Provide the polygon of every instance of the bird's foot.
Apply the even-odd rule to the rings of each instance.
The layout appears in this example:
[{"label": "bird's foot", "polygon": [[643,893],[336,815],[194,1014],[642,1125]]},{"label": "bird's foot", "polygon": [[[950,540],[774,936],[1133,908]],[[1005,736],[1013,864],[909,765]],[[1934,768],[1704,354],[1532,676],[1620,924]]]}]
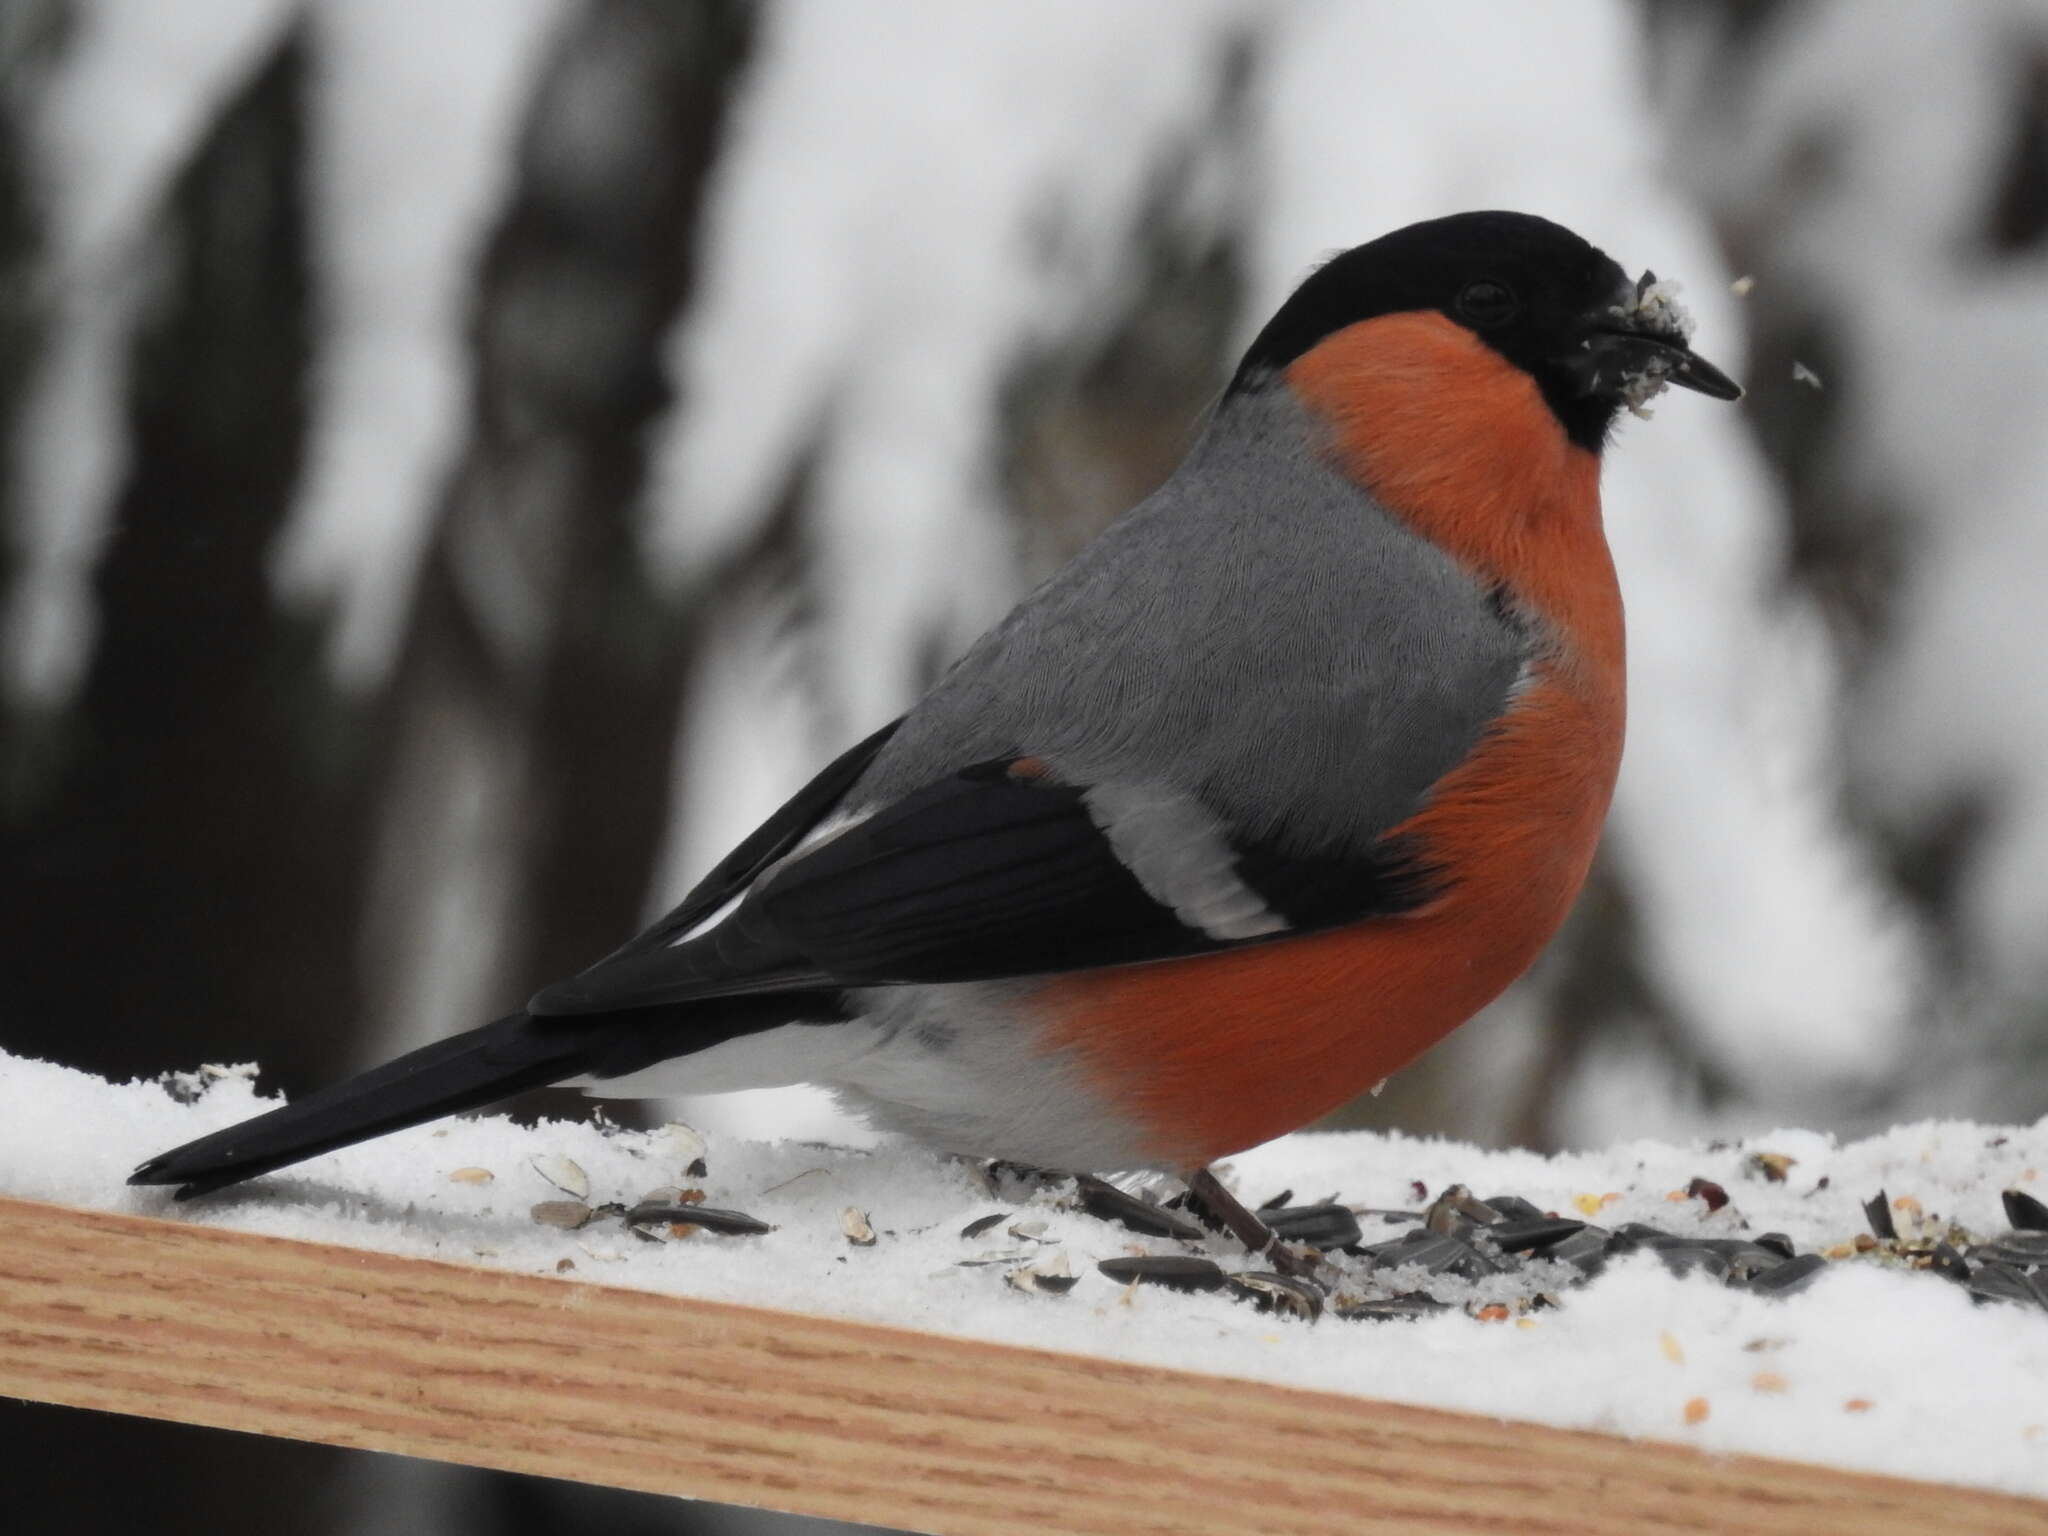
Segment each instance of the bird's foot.
[{"label": "bird's foot", "polygon": [[1298,1279],[1314,1278],[1316,1260],[1284,1244],[1279,1237],[1256,1213],[1242,1204],[1206,1166],[1195,1171],[1188,1179],[1190,1203],[1197,1214],[1232,1234],[1256,1257],[1267,1263],[1275,1273]]}]

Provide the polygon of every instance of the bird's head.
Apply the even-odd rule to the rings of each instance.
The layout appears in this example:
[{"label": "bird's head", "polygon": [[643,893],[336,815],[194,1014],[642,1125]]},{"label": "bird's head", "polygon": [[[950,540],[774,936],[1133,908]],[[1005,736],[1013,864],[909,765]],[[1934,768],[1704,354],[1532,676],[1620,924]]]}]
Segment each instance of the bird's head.
[{"label": "bird's head", "polygon": [[1353,325],[1387,315],[1431,311],[1464,328],[1532,377],[1573,443],[1597,452],[1621,409],[1637,410],[1670,384],[1729,401],[1742,396],[1739,385],[1690,349],[1691,323],[1669,286],[1647,272],[1632,280],[1616,262],[1574,233],[1545,219],[1511,212],[1473,212],[1417,223],[1345,252],[1311,273],[1255,339],[1233,381],[1232,390],[1254,389],[1317,345]]}]

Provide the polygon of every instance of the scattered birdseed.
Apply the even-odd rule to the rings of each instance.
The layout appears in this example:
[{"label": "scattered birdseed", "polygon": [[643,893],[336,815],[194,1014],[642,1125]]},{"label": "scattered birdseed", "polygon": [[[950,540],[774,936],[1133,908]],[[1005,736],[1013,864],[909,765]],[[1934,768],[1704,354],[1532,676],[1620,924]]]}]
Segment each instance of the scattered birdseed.
[{"label": "scattered birdseed", "polygon": [[1781,1183],[1785,1182],[1789,1169],[1796,1164],[1797,1159],[1781,1153],[1760,1151],[1750,1154],[1746,1164],[1747,1171],[1770,1182]]},{"label": "scattered birdseed", "polygon": [[590,1193],[589,1177],[580,1166],[568,1157],[557,1154],[541,1153],[530,1157],[529,1166],[547,1182],[564,1193],[580,1200],[587,1200]]},{"label": "scattered birdseed", "polygon": [[1071,1271],[1067,1255],[1063,1251],[1035,1265],[1008,1271],[1005,1276],[1006,1283],[1013,1288],[1029,1293],[1064,1296],[1074,1288],[1080,1278]]},{"label": "scattered birdseed", "polygon": [[840,1217],[841,1230],[851,1245],[861,1247],[870,1247],[876,1244],[877,1238],[866,1214],[856,1207],[848,1206],[842,1210]]},{"label": "scattered birdseed", "polygon": [[1844,1402],[1843,1407],[1845,1412],[1861,1414],[1868,1412],[1874,1407],[1874,1402],[1870,1399],[1858,1397],[1849,1399]]},{"label": "scattered birdseed", "polygon": [[1142,1234],[1200,1241],[1206,1237],[1205,1229],[1191,1219],[1138,1196],[1127,1194],[1102,1179],[1082,1174],[1075,1180],[1081,1208],[1089,1214],[1117,1223]]},{"label": "scattered birdseed", "polygon": [[1792,365],[1791,377],[1793,382],[1804,385],[1818,392],[1824,388],[1823,382],[1817,373],[1803,362],[1795,361]]},{"label": "scattered birdseed", "polygon": [[672,1186],[661,1186],[641,1194],[634,1203],[642,1206],[672,1204],[701,1204],[706,1197],[701,1189]]},{"label": "scattered birdseed", "polygon": [[[1674,1274],[1700,1276],[1766,1297],[1802,1290],[1833,1261],[1864,1260],[1903,1270],[1926,1270],[1964,1288],[1976,1300],[2048,1310],[2048,1204],[2016,1188],[2003,1195],[2011,1230],[1987,1237],[1934,1221],[1914,1197],[1877,1193],[1862,1206],[1871,1230],[1805,1254],[1781,1231],[1749,1235],[1726,1186],[1701,1176],[1669,1194],[1675,1206],[1697,1200],[1725,1235],[1705,1236],[1632,1220],[1611,1229],[1504,1192],[1481,1199],[1454,1182],[1424,1206],[1425,1185],[1409,1181],[1419,1209],[1381,1209],[1347,1204],[1338,1193],[1297,1205],[1285,1189],[1258,1207],[1262,1219],[1281,1239],[1303,1246],[1303,1274],[1235,1271],[1211,1234],[1172,1200],[1126,1191],[1090,1175],[1066,1183],[1037,1169],[1004,1169],[1009,1183],[1026,1182],[1037,1199],[1080,1210],[1150,1239],[1201,1246],[1219,1253],[1132,1253],[1099,1261],[1097,1271],[1123,1287],[1127,1305],[1141,1286],[1189,1292],[1223,1292],[1276,1316],[1311,1322],[1327,1314],[1348,1321],[1412,1320],[1458,1308],[1477,1321],[1529,1323],[1526,1316],[1595,1279],[1613,1257],[1647,1251]],[[630,1206],[577,1199],[544,1201],[530,1208],[533,1221],[573,1231],[601,1219],[616,1219],[640,1242],[666,1243],[704,1229],[724,1235],[763,1235],[775,1227],[744,1212],[705,1207],[703,1190],[670,1185],[652,1190]],[[959,1229],[969,1242],[1005,1227],[1010,1244],[959,1261],[947,1272],[999,1266],[1012,1289],[1064,1295],[1078,1283],[1064,1251],[1044,1257],[1049,1222],[1014,1210],[989,1212]],[[565,1192],[589,1182],[567,1158],[536,1156],[534,1169]],[[872,1246],[878,1236],[865,1211],[849,1206],[840,1211],[840,1229],[851,1245]],[[1743,1164],[1750,1176],[1783,1183],[1794,1158],[1756,1151]],[[1578,1195],[1569,1203],[1592,1216],[1623,1198],[1611,1191]],[[1750,1381],[1758,1393],[1787,1391],[1783,1375],[1764,1370]],[[1673,1365],[1686,1359],[1676,1335],[1664,1332],[1658,1347]],[[683,1150],[695,1150],[694,1131],[672,1126]],[[591,1257],[612,1262],[623,1255],[581,1244]],[[480,1168],[450,1176],[489,1178]]]},{"label": "scattered birdseed", "polygon": [[493,1171],[480,1167],[468,1166],[451,1170],[447,1177],[450,1182],[479,1185],[494,1181]]},{"label": "scattered birdseed", "polygon": [[1687,1400],[1683,1408],[1684,1422],[1688,1425],[1697,1425],[1706,1421],[1710,1413],[1710,1406],[1706,1398],[1697,1396]]},{"label": "scattered birdseed", "polygon": [[1969,1264],[1958,1251],[1945,1241],[1937,1241],[1925,1257],[1924,1266],[1945,1278],[1959,1283],[1966,1282],[1969,1275]]},{"label": "scattered birdseed", "polygon": [[1504,1221],[1493,1228],[1491,1234],[1495,1242],[1506,1252],[1541,1252],[1578,1233],[1589,1230],[1587,1223],[1571,1218],[1539,1216]]},{"label": "scattered birdseed", "polygon": [[1782,1374],[1770,1371],[1761,1371],[1752,1376],[1750,1384],[1753,1390],[1761,1394],[1772,1395],[1782,1395],[1788,1388],[1788,1381]]},{"label": "scattered birdseed", "polygon": [[536,1224],[567,1230],[576,1230],[587,1224],[594,1214],[591,1208],[580,1200],[541,1201],[530,1208],[530,1217]]},{"label": "scattered birdseed", "polygon": [[1756,1293],[1771,1295],[1787,1295],[1803,1289],[1826,1267],[1827,1260],[1818,1254],[1811,1253],[1795,1257],[1748,1279],[1746,1288]]},{"label": "scattered birdseed", "polygon": [[1451,1233],[1457,1230],[1460,1222],[1490,1225],[1498,1221],[1501,1213],[1491,1206],[1472,1197],[1468,1189],[1460,1184],[1453,1184],[1445,1189],[1424,1215],[1424,1224],[1429,1230],[1440,1233]]},{"label": "scattered birdseed", "polygon": [[1421,1292],[1412,1292],[1342,1305],[1335,1310],[1335,1316],[1344,1321],[1411,1321],[1450,1310],[1450,1304]]},{"label": "scattered birdseed", "polygon": [[1149,1255],[1105,1259],[1096,1264],[1098,1271],[1108,1278],[1120,1282],[1152,1284],[1179,1291],[1204,1292],[1221,1289],[1228,1279],[1221,1266],[1209,1259],[1179,1255]]},{"label": "scattered birdseed", "polygon": [[1702,1199],[1710,1213],[1720,1210],[1729,1203],[1729,1196],[1722,1185],[1701,1177],[1693,1177],[1685,1191],[1686,1196]]},{"label": "scattered birdseed", "polygon": [[1346,1248],[1362,1242],[1363,1234],[1357,1214],[1333,1199],[1313,1204],[1297,1206],[1261,1207],[1258,1213],[1272,1231],[1284,1241],[1302,1243],[1323,1251]]},{"label": "scattered birdseed", "polygon": [[1249,1272],[1228,1276],[1229,1289],[1240,1299],[1250,1301],[1260,1312],[1281,1312],[1312,1323],[1322,1315],[1326,1292],[1311,1279],[1270,1272]]},{"label": "scattered birdseed", "polygon": [[656,1240],[661,1240],[661,1229],[668,1228],[668,1236],[688,1235],[685,1229],[700,1228],[722,1235],[760,1235],[776,1230],[771,1224],[739,1211],[682,1203],[643,1203],[624,1211],[623,1217],[628,1229],[641,1236],[653,1233]]},{"label": "scattered birdseed", "polygon": [[664,1124],[654,1135],[663,1143],[662,1151],[666,1157],[686,1165],[708,1156],[708,1144],[704,1136],[692,1126],[680,1121],[671,1121]]},{"label": "scattered birdseed", "polygon": [[1030,1251],[1021,1247],[984,1253],[971,1258],[956,1261],[953,1267],[957,1269],[987,1267],[1022,1263],[1030,1258]]},{"label": "scattered birdseed", "polygon": [[1745,274],[1734,279],[1730,284],[1730,291],[1733,296],[1740,298],[1747,298],[1753,291],[1756,285],[1756,277]]},{"label": "scattered birdseed", "polygon": [[2002,1192],[2002,1200],[2007,1218],[2013,1228],[2024,1231],[2048,1231],[2048,1205],[2026,1192],[2016,1189],[2008,1189]]}]

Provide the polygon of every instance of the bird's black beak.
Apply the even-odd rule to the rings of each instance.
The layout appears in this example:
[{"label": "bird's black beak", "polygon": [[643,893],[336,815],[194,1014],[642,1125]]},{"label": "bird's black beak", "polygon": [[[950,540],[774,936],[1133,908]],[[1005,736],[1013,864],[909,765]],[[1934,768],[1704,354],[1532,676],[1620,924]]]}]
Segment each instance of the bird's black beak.
[{"label": "bird's black beak", "polygon": [[1654,273],[1646,271],[1636,280],[1621,279],[1611,301],[1583,318],[1576,348],[1559,362],[1577,382],[1581,394],[1617,397],[1636,409],[1669,383],[1729,402],[1742,398],[1743,389],[1722,371],[1690,349],[1688,338],[1692,325],[1679,308],[1670,285],[1659,284]]},{"label": "bird's black beak", "polygon": [[1735,381],[1674,336],[1616,328],[1597,329],[1584,338],[1580,349],[1566,363],[1579,378],[1584,393],[1623,393],[1628,380],[1657,379],[1719,399],[1733,401],[1742,398],[1744,391]]}]

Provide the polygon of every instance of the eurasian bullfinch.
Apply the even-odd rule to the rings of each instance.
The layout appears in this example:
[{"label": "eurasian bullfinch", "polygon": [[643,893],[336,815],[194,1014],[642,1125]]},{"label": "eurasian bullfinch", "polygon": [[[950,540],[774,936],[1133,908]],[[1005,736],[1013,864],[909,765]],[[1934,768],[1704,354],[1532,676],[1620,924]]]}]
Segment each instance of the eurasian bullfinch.
[{"label": "eurasian bullfinch", "polygon": [[1689,323],[1667,293],[1555,223],[1483,211],[1415,224],[1335,257],[1307,278],[1257,336],[1179,469],[971,647],[913,709],[842,753],[647,931],[512,1014],[143,1163],[131,1180],[197,1195],[396,1128],[567,1080],[623,1097],[818,1082],[873,1120],[940,1149],[1068,1170],[1201,1169],[1211,1160],[1306,1124],[1378,1082],[1471,1016],[1528,966],[1565,917],[1591,863],[1623,749],[1624,620],[1598,499],[1601,454],[1617,416],[1669,383],[1731,401],[1741,390],[1688,348]]}]

